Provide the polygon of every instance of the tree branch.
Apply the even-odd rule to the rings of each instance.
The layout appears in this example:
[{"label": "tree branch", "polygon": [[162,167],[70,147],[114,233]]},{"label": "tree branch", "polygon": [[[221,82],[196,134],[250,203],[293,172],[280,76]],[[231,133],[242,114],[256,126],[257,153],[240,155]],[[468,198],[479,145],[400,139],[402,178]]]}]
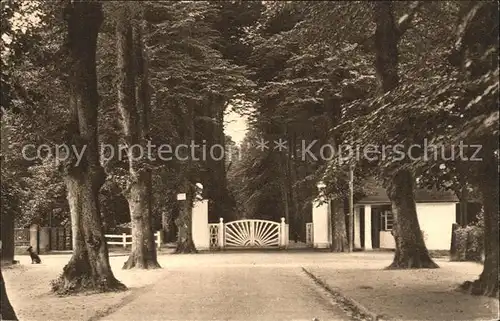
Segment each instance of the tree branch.
[{"label": "tree branch", "polygon": [[[424,1],[415,1],[411,3],[408,13],[399,18],[398,22],[396,26],[398,41],[402,37],[405,32],[412,27],[412,22],[417,13],[424,3]],[[375,40],[375,35],[374,33],[367,38],[366,38],[357,43],[367,51],[373,51]]]},{"label": "tree branch", "polygon": [[[486,3],[481,1],[474,4],[469,10],[469,11],[465,16],[459,25],[456,31],[456,41],[453,50],[453,54],[459,56],[462,54],[464,46],[464,39],[471,24],[478,12]],[[460,59],[455,59],[456,66],[461,62]]]},{"label": "tree branch", "polygon": [[422,1],[414,1],[410,6],[409,11],[410,12],[402,16],[399,20],[397,24],[398,36],[398,38],[401,38],[404,33],[412,26],[412,22],[415,16],[424,2]]}]

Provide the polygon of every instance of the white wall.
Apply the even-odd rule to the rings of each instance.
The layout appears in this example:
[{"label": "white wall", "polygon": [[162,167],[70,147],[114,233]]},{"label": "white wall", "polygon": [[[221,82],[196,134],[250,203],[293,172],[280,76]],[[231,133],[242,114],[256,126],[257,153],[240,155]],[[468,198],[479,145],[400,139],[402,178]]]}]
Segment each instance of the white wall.
[{"label": "white wall", "polygon": [[314,200],[313,205],[312,217],[313,223],[313,240],[315,248],[328,248],[330,245],[330,231],[329,208],[329,204],[325,203],[318,206],[318,202]]},{"label": "white wall", "polygon": [[[456,207],[455,203],[417,203],[416,206],[418,219],[420,228],[423,232],[425,244],[428,250],[449,250],[451,242],[451,228],[456,219]],[[380,248],[391,249],[395,249],[395,243],[390,231],[380,231]]]},{"label": "white wall", "polygon": [[210,240],[208,220],[208,200],[197,200],[194,204],[192,211],[192,233],[193,241],[197,250],[208,250],[210,247]]},{"label": "white wall", "polygon": [[361,248],[361,234],[360,236],[361,228],[360,213],[360,209],[359,207],[355,207],[354,212],[354,244],[354,248]]},{"label": "white wall", "polygon": [[380,244],[380,248],[383,249],[395,249],[395,242],[394,237],[391,233],[391,231],[381,231],[379,232]]},{"label": "white wall", "polygon": [[456,203],[419,203],[417,206],[417,211],[420,228],[424,231],[424,239],[428,250],[449,250],[451,242],[451,233],[452,225],[456,220]]},{"label": "white wall", "polygon": [[366,205],[364,208],[365,222],[364,220],[365,225],[364,234],[365,234],[364,241],[365,249],[372,249],[372,236],[371,231],[372,227],[371,216],[371,205]]}]

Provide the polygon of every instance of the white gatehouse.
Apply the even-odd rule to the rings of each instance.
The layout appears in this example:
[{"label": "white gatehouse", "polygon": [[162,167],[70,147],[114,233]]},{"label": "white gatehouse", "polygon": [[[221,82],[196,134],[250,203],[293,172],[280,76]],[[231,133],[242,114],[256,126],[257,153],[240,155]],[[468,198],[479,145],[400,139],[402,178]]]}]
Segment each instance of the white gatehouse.
[{"label": "white gatehouse", "polygon": [[224,223],[222,217],[219,223],[209,224],[209,243],[211,249],[234,248],[286,248],[288,244],[288,239],[289,227],[284,218],[279,222],[255,219],[245,219]]}]

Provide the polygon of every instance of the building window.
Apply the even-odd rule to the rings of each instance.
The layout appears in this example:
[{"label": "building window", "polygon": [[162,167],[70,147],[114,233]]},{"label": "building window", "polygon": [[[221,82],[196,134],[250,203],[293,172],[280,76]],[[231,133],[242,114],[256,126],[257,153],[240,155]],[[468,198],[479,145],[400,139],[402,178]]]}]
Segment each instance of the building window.
[{"label": "building window", "polygon": [[393,228],[393,224],[394,220],[392,212],[390,210],[386,210],[381,212],[381,217],[380,215],[381,220],[381,224],[380,224],[382,232],[383,231],[391,231]]}]

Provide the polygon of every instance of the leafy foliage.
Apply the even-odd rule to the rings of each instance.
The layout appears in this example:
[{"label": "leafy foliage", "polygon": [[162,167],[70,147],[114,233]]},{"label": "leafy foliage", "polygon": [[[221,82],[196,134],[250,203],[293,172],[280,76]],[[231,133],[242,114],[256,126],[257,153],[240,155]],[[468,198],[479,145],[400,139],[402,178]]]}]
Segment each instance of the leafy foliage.
[{"label": "leafy foliage", "polygon": [[[412,144],[440,144],[447,152],[462,140],[468,144],[490,143],[498,139],[498,51],[495,31],[487,28],[486,18],[493,19],[493,3],[480,5],[446,1],[421,4],[398,2],[394,4],[399,26],[399,64],[400,86],[384,95],[378,95],[374,64],[373,3],[318,1],[218,1],[149,1],[129,4],[136,19],[144,19],[149,66],[151,101],[150,143],[158,146],[167,143],[174,146],[187,140],[189,126],[194,126],[196,143],[232,143],[223,135],[223,115],[230,108],[249,117],[250,129],[239,151],[240,159],[230,163],[198,162],[188,171],[184,162],[158,160],[149,165],[153,168],[154,210],[157,226],[165,213],[174,213],[175,196],[184,177],[202,181],[212,202],[225,203],[224,211],[234,211],[244,216],[277,219],[288,211],[300,229],[310,214],[310,200],[316,196],[316,181],[326,182],[325,196],[341,200],[348,196],[347,175],[350,164],[340,147],[391,146],[402,144],[404,151]],[[2,204],[18,214],[21,224],[51,219],[62,222],[67,215],[64,185],[53,160],[28,162],[22,159],[21,148],[27,144],[56,143],[64,141],[69,117],[67,109],[66,65],[62,58],[62,24],[55,4],[36,1],[2,1],[2,130],[8,128],[8,140],[2,140],[2,200]],[[471,162],[422,157],[428,150],[413,147],[410,159],[401,160],[392,151],[374,160],[360,159],[355,162],[355,198],[367,194],[373,187],[373,176],[383,181],[392,171],[407,168],[417,174],[419,186],[460,191],[465,184],[473,198],[481,168]],[[104,4],[106,17],[98,44],[99,122],[100,143],[120,145],[116,87],[116,64],[114,30],[114,10],[125,3]],[[108,176],[101,192],[103,215],[108,225],[123,223],[127,209],[120,194],[126,184],[126,162],[114,160],[104,164]],[[334,158],[321,159],[321,144],[334,145]],[[301,149],[316,140],[311,153],[320,159],[302,158]],[[254,147],[259,138],[270,141],[271,149],[260,152]],[[272,150],[272,142],[281,138],[287,142],[285,151]],[[475,152],[468,148],[465,157]]]}]

